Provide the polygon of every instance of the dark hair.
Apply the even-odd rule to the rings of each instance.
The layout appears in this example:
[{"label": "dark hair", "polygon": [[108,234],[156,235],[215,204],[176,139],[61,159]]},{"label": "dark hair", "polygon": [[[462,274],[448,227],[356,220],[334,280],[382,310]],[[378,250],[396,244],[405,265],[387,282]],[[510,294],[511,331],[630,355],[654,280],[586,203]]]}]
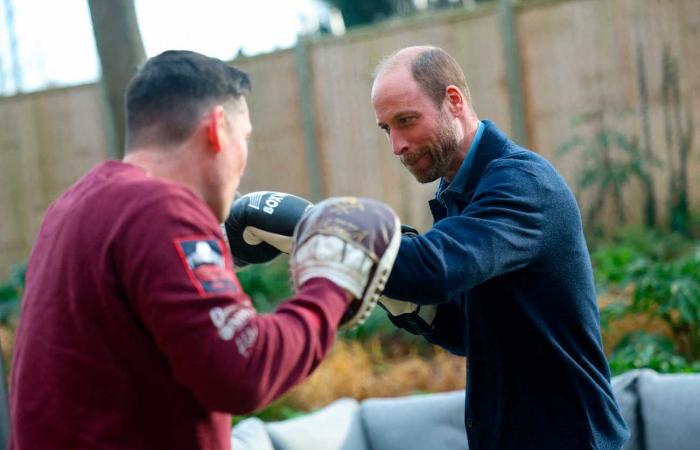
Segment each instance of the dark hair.
[{"label": "dark hair", "polygon": [[193,133],[198,119],[210,106],[240,98],[251,91],[250,79],[246,73],[231,66],[218,59],[189,51],[166,51],[146,61],[131,80],[126,91],[126,143],[127,151],[137,145],[156,143],[163,145],[179,144]]},{"label": "dark hair", "polygon": [[448,85],[455,85],[460,89],[470,105],[471,101],[470,95],[463,71],[459,64],[446,52],[439,48],[431,48],[420,53],[411,61],[410,66],[412,75],[421,89],[427,94],[439,109],[445,97],[445,90]]}]

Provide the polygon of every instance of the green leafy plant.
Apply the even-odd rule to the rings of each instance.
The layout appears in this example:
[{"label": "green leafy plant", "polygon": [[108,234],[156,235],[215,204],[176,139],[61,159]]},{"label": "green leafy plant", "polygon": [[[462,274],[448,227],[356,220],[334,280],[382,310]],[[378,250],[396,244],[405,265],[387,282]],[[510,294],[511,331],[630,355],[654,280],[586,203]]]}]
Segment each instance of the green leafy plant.
[{"label": "green leafy plant", "polygon": [[257,310],[261,312],[271,312],[283,300],[290,297],[292,294],[289,275],[288,256],[282,255],[269,263],[249,266],[236,273],[244,292],[248,294]]},{"label": "green leafy plant", "polygon": [[611,367],[615,373],[637,367],[650,367],[660,371],[671,372],[700,370],[700,244],[675,236],[647,239],[642,246],[626,242],[594,251],[592,255],[597,281],[602,288],[624,292],[625,288],[630,292],[626,296],[621,294],[607,305],[601,309],[601,321],[604,327],[608,327],[617,320],[632,315],[640,319],[642,329],[653,321],[661,322],[668,331],[669,336],[638,330],[628,333],[618,342],[610,356]]},{"label": "green leafy plant", "polygon": [[595,277],[600,289],[604,290],[608,286],[614,286],[625,285],[633,281],[634,277],[640,275],[650,263],[670,261],[688,254],[688,249],[692,248],[693,242],[680,234],[674,233],[664,233],[658,230],[645,228],[637,226],[629,226],[619,229],[603,241],[596,239],[590,239],[592,248],[591,257],[594,267]]},{"label": "green leafy plant", "polygon": [[[636,136],[629,136],[606,125],[613,119],[606,118],[604,110],[576,115],[571,122],[573,127],[587,126],[593,128],[592,134],[578,134],[560,144],[555,151],[555,157],[562,157],[576,151],[581,161],[576,180],[576,186],[582,192],[591,191],[593,200],[587,211],[586,221],[589,226],[599,226],[599,216],[606,202],[612,202],[616,216],[617,225],[623,225],[626,221],[625,203],[623,199],[623,189],[631,179],[637,179],[647,188],[651,182],[651,169],[659,166],[660,162],[653,157],[650,151],[647,151]],[[649,216],[646,220],[647,224],[655,222],[653,184],[651,189],[645,189],[645,204],[643,205]],[[619,113],[623,116],[628,113]]]},{"label": "green leafy plant", "polygon": [[650,368],[662,373],[691,372],[700,372],[700,360],[690,364],[687,359],[675,352],[673,341],[660,335],[640,331],[626,335],[609,358],[612,374],[619,374],[629,370],[641,368]]},{"label": "green leafy plant", "polygon": [[686,257],[672,262],[652,264],[635,279],[636,286],[632,300],[631,307],[632,311],[641,313],[652,314],[665,322],[671,330],[678,351],[692,360],[700,360],[700,244],[693,253]]},{"label": "green leafy plant", "polygon": [[24,290],[26,273],[26,265],[22,264],[14,267],[8,280],[4,282],[0,283],[0,325],[8,326],[13,324],[19,314],[21,298]]},{"label": "green leafy plant", "polygon": [[662,83],[661,96],[663,108],[664,126],[664,135],[667,147],[669,174],[669,206],[670,228],[674,231],[690,237],[691,216],[689,201],[689,161],[695,130],[693,123],[692,109],[686,105],[683,109],[683,99],[680,87],[680,70],[678,57],[674,56],[669,48],[665,47],[663,51],[662,64]]}]

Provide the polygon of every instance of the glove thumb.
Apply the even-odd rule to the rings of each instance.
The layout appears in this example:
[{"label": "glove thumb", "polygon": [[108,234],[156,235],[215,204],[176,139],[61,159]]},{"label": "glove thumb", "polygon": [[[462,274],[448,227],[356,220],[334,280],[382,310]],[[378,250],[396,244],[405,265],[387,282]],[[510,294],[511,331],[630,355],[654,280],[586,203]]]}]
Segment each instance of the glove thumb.
[{"label": "glove thumb", "polygon": [[245,227],[242,235],[245,242],[250,245],[258,245],[264,242],[269,244],[281,251],[288,254],[291,252],[292,241],[292,237],[274,233],[254,227]]},{"label": "glove thumb", "polygon": [[418,305],[408,302],[391,299],[383,296],[379,300],[380,305],[392,315],[397,316],[404,314],[409,314],[414,312],[418,309]]}]

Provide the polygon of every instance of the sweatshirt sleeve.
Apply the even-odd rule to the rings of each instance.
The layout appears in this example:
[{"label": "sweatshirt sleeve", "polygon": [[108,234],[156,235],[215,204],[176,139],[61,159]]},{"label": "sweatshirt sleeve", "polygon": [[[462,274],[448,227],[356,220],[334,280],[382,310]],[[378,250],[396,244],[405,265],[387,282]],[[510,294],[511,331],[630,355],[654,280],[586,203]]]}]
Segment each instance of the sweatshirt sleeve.
[{"label": "sweatshirt sleeve", "polygon": [[231,255],[213,215],[194,199],[176,196],[153,203],[147,208],[132,216],[114,256],[126,296],[138,318],[152,335],[177,380],[190,389],[206,408],[236,414],[249,413],[266,405],[310,375],[333,344],[337,327],[348,303],[343,290],[325,279],[310,279],[299,291],[270,314],[258,314],[243,291],[232,269]]}]

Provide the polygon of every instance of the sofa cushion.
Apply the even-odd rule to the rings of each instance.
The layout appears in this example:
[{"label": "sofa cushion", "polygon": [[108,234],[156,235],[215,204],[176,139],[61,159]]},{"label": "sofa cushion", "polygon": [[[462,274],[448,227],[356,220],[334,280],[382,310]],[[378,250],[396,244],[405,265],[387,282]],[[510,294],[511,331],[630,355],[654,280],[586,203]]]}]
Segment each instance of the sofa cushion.
[{"label": "sofa cushion", "polygon": [[359,416],[359,403],[353,399],[346,398],[337,400],[320,410],[301,417],[278,422],[271,422],[267,424],[268,433],[276,450],[368,450],[364,431]]},{"label": "sofa cushion", "polygon": [[630,438],[624,446],[622,450],[644,450],[642,443],[642,431],[640,423],[640,412],[638,398],[638,382],[639,374],[643,371],[637,370],[633,370],[612,378],[611,382],[614,395],[620,407],[621,412],[626,423],[630,431]]},{"label": "sofa cushion", "polygon": [[252,417],[242,421],[235,426],[232,431],[232,450],[274,450],[272,443],[268,435],[264,422],[258,418]]},{"label": "sofa cushion", "polygon": [[660,375],[647,369],[640,374],[638,384],[639,397],[644,425],[645,450],[697,450],[700,446],[700,374],[668,374]]},{"label": "sofa cushion", "polygon": [[368,436],[369,446],[372,450],[421,450],[432,449],[449,450],[468,449],[467,437],[464,425],[465,392],[461,390],[452,392],[394,398],[379,398],[364,400],[361,405],[362,420]]}]

